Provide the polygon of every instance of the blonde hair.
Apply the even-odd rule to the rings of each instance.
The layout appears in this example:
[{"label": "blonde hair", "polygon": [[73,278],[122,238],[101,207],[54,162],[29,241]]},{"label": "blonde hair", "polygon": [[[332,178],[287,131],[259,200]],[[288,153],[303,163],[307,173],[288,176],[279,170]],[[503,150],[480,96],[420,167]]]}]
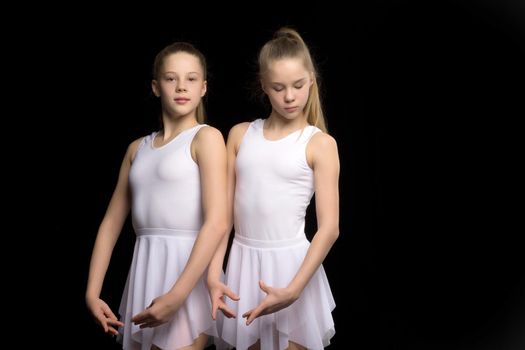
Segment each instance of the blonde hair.
[{"label": "blonde hair", "polygon": [[[203,72],[203,80],[207,80],[207,67],[206,60],[203,54],[196,48],[192,44],[185,42],[176,42],[167,46],[159,52],[156,56],[154,61],[152,74],[154,80],[158,80],[161,70],[162,66],[166,57],[179,52],[184,52],[197,57],[201,65]],[[205,110],[204,105],[202,99],[197,107],[196,112],[196,118],[198,123],[201,124],[205,122]]]},{"label": "blonde hair", "polygon": [[327,133],[327,129],[320,96],[318,82],[319,78],[312,58],[309,49],[297,31],[287,27],[283,27],[274,34],[274,38],[267,42],[260,50],[258,59],[259,73],[259,79],[262,79],[266,75],[270,65],[273,61],[285,58],[301,58],[307,70],[313,73],[314,77],[307,102],[304,109],[304,112],[308,123],[317,127]]}]

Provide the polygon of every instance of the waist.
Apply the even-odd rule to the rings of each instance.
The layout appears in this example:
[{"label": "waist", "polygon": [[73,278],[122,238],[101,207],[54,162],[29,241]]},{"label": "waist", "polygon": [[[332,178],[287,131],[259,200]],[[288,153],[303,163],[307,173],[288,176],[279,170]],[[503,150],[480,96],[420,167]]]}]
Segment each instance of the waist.
[{"label": "waist", "polygon": [[138,229],[134,229],[137,236],[169,236],[181,238],[191,238],[195,239],[200,231],[198,230],[183,230],[179,229],[157,228],[142,228]]},{"label": "waist", "polygon": [[285,239],[279,240],[260,240],[246,237],[240,234],[236,233],[234,239],[237,243],[246,246],[254,248],[286,248],[307,243],[309,243],[304,233],[301,233],[296,236],[292,238]]}]

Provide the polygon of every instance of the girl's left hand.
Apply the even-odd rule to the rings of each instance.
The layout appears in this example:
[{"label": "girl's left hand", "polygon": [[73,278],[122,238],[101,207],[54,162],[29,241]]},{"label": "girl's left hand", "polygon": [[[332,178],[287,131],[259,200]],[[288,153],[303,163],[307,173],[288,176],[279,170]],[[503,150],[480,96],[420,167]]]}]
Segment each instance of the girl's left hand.
[{"label": "girl's left hand", "polygon": [[225,296],[229,297],[232,300],[237,301],[241,298],[233,292],[228,286],[223,283],[219,281],[215,281],[212,283],[208,282],[208,287],[212,305],[212,319],[216,321],[217,310],[221,310],[224,315],[228,318],[235,318],[236,316],[235,311],[229,308],[224,299]]},{"label": "girl's left hand", "polygon": [[246,321],[246,325],[251,324],[254,319],[260,316],[273,313],[283,309],[289,306],[295,302],[299,298],[287,288],[276,288],[266,285],[262,280],[258,282],[260,287],[267,295],[257,307],[246,312],[242,316],[247,319]]},{"label": "girl's left hand", "polygon": [[182,301],[174,298],[167,294],[165,294],[154,299],[150,305],[143,311],[136,315],[131,319],[133,323],[140,326],[139,328],[156,327],[170,321],[175,313],[180,307],[182,305]]}]

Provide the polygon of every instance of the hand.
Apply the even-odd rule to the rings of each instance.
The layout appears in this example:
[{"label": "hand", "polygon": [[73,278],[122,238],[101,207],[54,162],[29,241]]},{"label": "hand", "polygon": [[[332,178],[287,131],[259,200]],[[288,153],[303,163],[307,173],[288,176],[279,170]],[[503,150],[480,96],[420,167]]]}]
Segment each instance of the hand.
[{"label": "hand", "polygon": [[219,281],[211,283],[208,283],[208,287],[211,301],[212,305],[212,319],[216,320],[217,309],[221,311],[227,318],[234,318],[236,317],[235,313],[232,309],[228,307],[224,300],[224,295],[235,301],[237,301],[241,298],[235,294],[228,286]]},{"label": "hand", "polygon": [[141,329],[149,327],[156,327],[170,321],[175,313],[180,307],[184,300],[178,299],[169,294],[164,294],[154,299],[148,307],[143,311],[136,315],[131,319],[134,324],[139,325]]},{"label": "hand", "polygon": [[258,282],[260,287],[267,295],[257,307],[246,312],[241,317],[247,318],[246,325],[249,325],[256,318],[260,316],[273,313],[283,309],[289,306],[299,298],[287,288],[274,288],[266,285],[262,280]]},{"label": "hand", "polygon": [[99,298],[95,298],[91,299],[87,299],[86,302],[87,306],[91,313],[97,323],[103,327],[105,333],[112,335],[117,335],[118,333],[117,328],[125,326],[123,322],[119,321],[108,305],[104,301]]}]

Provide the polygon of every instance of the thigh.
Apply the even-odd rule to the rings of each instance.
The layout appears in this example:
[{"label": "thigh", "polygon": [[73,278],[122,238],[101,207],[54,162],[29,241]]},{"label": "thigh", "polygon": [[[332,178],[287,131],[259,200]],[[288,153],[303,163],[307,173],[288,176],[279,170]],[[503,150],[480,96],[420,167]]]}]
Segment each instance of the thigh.
[{"label": "thigh", "polygon": [[208,335],[207,335],[203,333],[196,339],[192,345],[188,346],[178,349],[176,350],[203,350],[206,345],[208,339]]},{"label": "thigh", "polygon": [[[207,335],[203,333],[197,338],[193,344],[182,348],[176,349],[179,350],[203,350],[206,344],[208,339]],[[151,350],[161,350],[161,349],[154,345],[152,345]]]},{"label": "thigh", "polygon": [[289,347],[286,349],[291,350],[306,350],[306,348],[294,342],[290,341],[289,343]]},{"label": "thigh", "polygon": [[256,340],[258,341],[256,342],[247,349],[249,350],[258,350],[262,349],[260,347],[260,340]]}]

